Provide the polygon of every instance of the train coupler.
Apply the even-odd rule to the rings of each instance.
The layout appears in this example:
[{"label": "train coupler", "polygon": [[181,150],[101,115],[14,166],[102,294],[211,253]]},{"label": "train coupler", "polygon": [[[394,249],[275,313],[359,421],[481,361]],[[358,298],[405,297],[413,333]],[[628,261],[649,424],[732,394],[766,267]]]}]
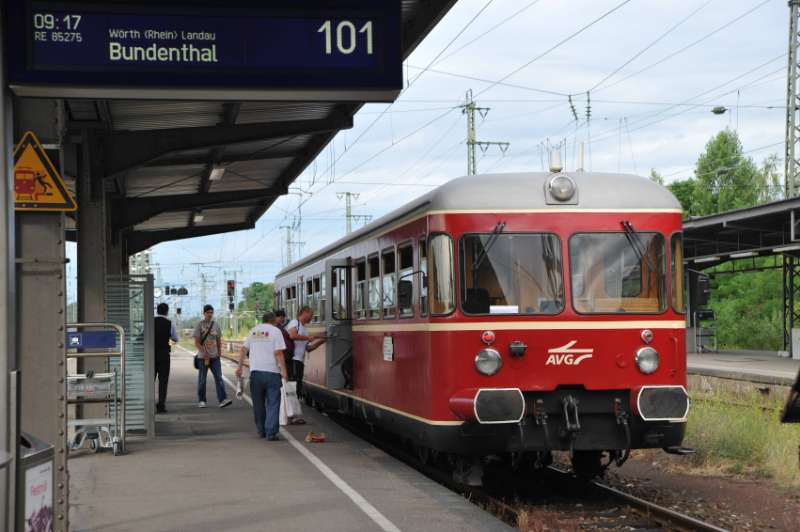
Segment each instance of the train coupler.
[{"label": "train coupler", "polygon": [[622,427],[624,432],[626,445],[624,450],[620,451],[613,451],[612,456],[613,460],[617,467],[621,467],[626,462],[630,455],[632,442],[629,420],[629,413],[624,409],[622,400],[618,398],[614,398],[614,407],[613,407],[617,425]]},{"label": "train coupler", "polygon": [[563,437],[569,438],[569,446],[570,456],[573,456],[573,446],[581,429],[578,409],[579,401],[570,394],[562,399],[565,426],[564,427]]}]

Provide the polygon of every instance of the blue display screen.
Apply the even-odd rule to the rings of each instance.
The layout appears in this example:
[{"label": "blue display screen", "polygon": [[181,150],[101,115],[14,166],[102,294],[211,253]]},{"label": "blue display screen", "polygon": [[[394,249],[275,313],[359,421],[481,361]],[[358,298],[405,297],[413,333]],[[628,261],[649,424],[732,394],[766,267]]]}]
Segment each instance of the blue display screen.
[{"label": "blue display screen", "polygon": [[400,89],[402,85],[399,1],[343,0],[344,9],[336,8],[337,2],[252,2],[232,0],[222,7],[220,2],[198,1],[197,5],[184,1],[173,6],[157,3],[56,2],[29,0],[23,8],[11,8],[9,27],[12,41],[24,33],[25,53],[13,58],[10,72],[11,82],[98,83],[144,85],[279,87],[367,87]]},{"label": "blue display screen", "polygon": [[211,69],[274,68],[288,69],[327,68],[356,69],[373,68],[381,62],[376,49],[376,38],[383,34],[383,21],[364,18],[324,18],[255,17],[251,18],[106,14],[41,9],[32,13],[34,29],[33,68],[110,67],[142,69],[189,66]]}]

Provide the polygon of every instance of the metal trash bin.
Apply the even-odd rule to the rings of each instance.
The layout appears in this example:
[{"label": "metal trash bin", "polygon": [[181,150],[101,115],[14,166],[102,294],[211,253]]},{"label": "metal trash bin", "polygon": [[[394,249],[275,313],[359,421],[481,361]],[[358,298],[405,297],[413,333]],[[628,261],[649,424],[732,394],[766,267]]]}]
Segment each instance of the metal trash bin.
[{"label": "metal trash bin", "polygon": [[19,489],[24,491],[17,498],[17,530],[27,532],[49,532],[53,530],[54,459],[54,446],[31,435],[23,432],[20,438]]}]

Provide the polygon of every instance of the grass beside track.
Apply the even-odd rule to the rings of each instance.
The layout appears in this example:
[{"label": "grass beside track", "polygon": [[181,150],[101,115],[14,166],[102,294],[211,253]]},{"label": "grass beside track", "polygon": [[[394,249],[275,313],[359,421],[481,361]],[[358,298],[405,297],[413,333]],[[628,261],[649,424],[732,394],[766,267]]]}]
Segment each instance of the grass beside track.
[{"label": "grass beside track", "polygon": [[764,397],[757,393],[751,395],[733,394],[722,390],[700,395],[693,400],[689,415],[685,445],[695,448],[698,452],[689,459],[693,467],[707,470],[769,478],[786,487],[800,487],[800,425],[780,424],[780,413],[785,397]]}]

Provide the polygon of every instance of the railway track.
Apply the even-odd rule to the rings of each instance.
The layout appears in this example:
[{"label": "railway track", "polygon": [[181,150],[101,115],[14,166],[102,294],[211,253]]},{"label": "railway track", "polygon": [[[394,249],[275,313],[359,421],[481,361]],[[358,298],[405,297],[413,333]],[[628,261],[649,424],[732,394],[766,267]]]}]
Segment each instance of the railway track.
[{"label": "railway track", "polygon": [[352,433],[485,509],[512,526],[533,530],[660,530],[722,532],[726,530],[683,513],[646,500],[597,481],[584,481],[573,476],[569,471],[552,466],[533,474],[516,473],[505,467],[487,469],[483,488],[471,487],[454,481],[451,472],[435,464],[424,464],[413,450],[389,437],[382,437],[381,433],[343,416],[329,413],[330,417]]}]

